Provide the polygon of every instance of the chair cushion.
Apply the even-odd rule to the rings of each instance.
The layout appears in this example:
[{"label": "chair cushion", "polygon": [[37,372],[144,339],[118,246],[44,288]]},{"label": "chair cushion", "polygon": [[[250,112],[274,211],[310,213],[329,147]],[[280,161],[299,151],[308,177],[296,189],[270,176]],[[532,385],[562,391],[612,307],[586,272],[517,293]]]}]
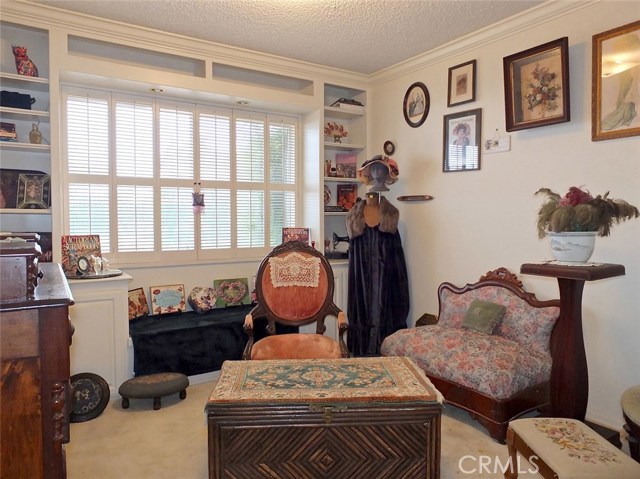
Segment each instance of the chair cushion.
[{"label": "chair cushion", "polygon": [[451,327],[438,324],[401,330],[385,338],[381,347],[382,356],[406,356],[414,360],[426,373],[475,390],[495,399],[506,399],[527,388],[548,381],[550,377],[552,359],[549,353],[526,347],[519,343],[501,336],[484,334],[460,327]]},{"label": "chair cushion", "polygon": [[503,317],[506,311],[506,307],[500,304],[474,299],[470,305],[464,316],[463,327],[487,334],[493,334],[494,330]]},{"label": "chair cushion", "polygon": [[558,318],[560,311],[559,307],[553,306],[537,308],[533,306],[506,288],[491,285],[477,288],[459,295],[448,289],[441,290],[439,320],[438,324],[451,327],[461,327],[464,320],[464,316],[471,303],[475,299],[501,304],[507,308],[504,318],[495,330],[493,334],[519,343],[526,348],[548,353],[550,349],[550,338],[552,330]]},{"label": "chair cushion", "polygon": [[322,359],[341,358],[341,353],[339,343],[331,338],[317,334],[307,333],[301,333],[297,334],[282,334],[269,336],[258,341],[253,345],[251,352],[251,360],[278,359]]}]

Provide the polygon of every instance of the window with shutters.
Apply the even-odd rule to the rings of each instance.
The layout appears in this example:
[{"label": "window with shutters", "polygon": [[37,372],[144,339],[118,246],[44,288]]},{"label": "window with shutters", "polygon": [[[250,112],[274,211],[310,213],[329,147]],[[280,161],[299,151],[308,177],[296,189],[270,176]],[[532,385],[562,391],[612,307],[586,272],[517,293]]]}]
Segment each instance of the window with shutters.
[{"label": "window with shutters", "polygon": [[[281,242],[282,227],[296,226],[298,125],[297,118],[256,112],[238,111],[206,105],[166,101],[111,92],[65,87],[63,91],[63,133],[66,139],[63,160],[67,173],[65,180],[65,229],[71,235],[100,234],[102,250],[116,263],[162,263],[203,259],[260,257]],[[205,208],[201,214],[193,214],[192,193],[195,188],[205,194]]]}]

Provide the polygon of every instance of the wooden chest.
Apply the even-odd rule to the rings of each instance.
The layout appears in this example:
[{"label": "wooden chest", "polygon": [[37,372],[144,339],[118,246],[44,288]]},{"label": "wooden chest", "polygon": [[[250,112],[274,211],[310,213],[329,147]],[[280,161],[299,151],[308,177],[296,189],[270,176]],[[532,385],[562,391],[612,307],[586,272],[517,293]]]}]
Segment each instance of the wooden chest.
[{"label": "wooden chest", "polygon": [[441,396],[418,367],[406,357],[319,360],[225,361],[220,377],[205,407],[208,423],[209,459],[209,478],[214,479],[241,479],[252,478],[287,479],[344,478],[381,479],[438,478],[440,466],[440,432]]},{"label": "wooden chest", "polygon": [[36,242],[30,241],[21,241],[23,242],[0,243],[0,281],[3,285],[0,289],[0,301],[21,301],[34,299],[35,289],[37,285],[38,278],[41,277],[38,268],[38,263],[41,252],[40,246]]}]

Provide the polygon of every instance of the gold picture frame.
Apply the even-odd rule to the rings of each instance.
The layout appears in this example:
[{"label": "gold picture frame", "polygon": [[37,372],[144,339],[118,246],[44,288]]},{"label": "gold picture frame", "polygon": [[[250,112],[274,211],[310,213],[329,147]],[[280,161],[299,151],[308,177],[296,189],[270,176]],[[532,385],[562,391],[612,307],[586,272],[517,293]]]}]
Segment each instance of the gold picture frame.
[{"label": "gold picture frame", "polygon": [[513,131],[538,127],[570,121],[570,96],[568,48],[568,37],[564,37],[503,58],[506,124],[506,131]]},{"label": "gold picture frame", "polygon": [[592,36],[592,142],[640,135],[640,117],[639,106],[631,99],[640,97],[640,20]]}]

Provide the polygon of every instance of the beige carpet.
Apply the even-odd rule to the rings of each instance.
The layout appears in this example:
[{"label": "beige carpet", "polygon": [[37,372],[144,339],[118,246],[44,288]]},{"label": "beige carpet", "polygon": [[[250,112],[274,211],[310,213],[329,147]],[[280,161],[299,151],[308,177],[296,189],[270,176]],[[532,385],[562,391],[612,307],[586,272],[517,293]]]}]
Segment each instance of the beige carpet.
[{"label": "beige carpet", "polygon": [[[204,408],[212,387],[212,382],[188,386],[187,399],[180,401],[177,394],[162,399],[162,409],[154,412],[151,399],[131,400],[130,408],[124,411],[119,400],[111,401],[104,412],[98,418],[82,423],[71,424],[71,441],[66,447],[68,479],[170,479],[206,479],[208,475],[207,448],[207,432]],[[507,448],[491,439],[485,431],[463,411],[451,406],[445,406],[442,423],[441,479],[457,478],[478,479],[503,478],[496,456],[505,464],[507,459]],[[479,456],[488,456],[490,461],[484,469],[479,469]],[[539,475],[524,473],[519,476],[523,479],[539,479]],[[521,470],[526,470],[529,466],[525,461]]]}]

